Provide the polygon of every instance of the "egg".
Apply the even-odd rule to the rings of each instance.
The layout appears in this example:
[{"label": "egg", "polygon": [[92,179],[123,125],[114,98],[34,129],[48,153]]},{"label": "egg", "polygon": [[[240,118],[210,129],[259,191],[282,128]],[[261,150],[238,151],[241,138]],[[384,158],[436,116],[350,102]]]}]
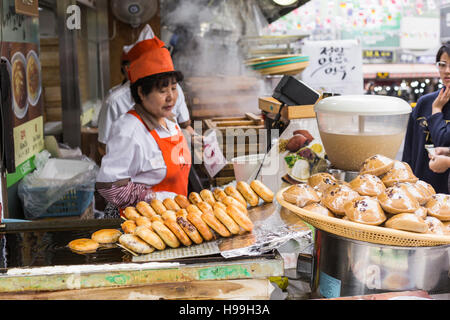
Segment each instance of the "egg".
[{"label": "egg", "polygon": [[323,159],[325,158],[326,154],[324,147],[319,143],[315,143],[311,145],[310,148],[317,156]]}]

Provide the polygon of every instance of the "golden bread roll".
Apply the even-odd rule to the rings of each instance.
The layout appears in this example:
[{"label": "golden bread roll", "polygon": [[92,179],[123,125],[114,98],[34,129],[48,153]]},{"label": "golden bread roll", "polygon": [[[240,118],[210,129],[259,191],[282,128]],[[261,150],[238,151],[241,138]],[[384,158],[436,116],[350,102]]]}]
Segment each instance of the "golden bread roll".
[{"label": "golden bread roll", "polygon": [[188,247],[192,245],[192,241],[177,222],[176,218],[175,220],[166,220],[164,223],[177,238],[184,246]]},{"label": "golden bread roll", "polygon": [[341,216],[345,215],[345,210],[344,206],[346,202],[351,201],[361,196],[349,187],[344,185],[335,185],[337,186],[332,186],[326,190],[323,194],[322,199],[322,204],[326,206],[332,213],[336,215]]},{"label": "golden bread roll", "polygon": [[308,185],[310,186],[318,192],[323,193],[326,189],[330,187],[338,184],[338,182],[335,177],[328,173],[319,173],[312,175],[308,180]]},{"label": "golden bread roll", "polygon": [[150,204],[151,206],[155,211],[158,215],[162,215],[167,209],[161,201],[157,199],[153,199]]},{"label": "golden bread roll", "polygon": [[213,213],[214,212],[207,212],[202,214],[201,218],[206,222],[209,227],[221,236],[226,238],[231,237],[231,234],[227,228],[217,219]]},{"label": "golden bread roll", "polygon": [[179,225],[185,232],[189,237],[195,244],[199,244],[203,243],[203,239],[198,231],[195,227],[195,226],[190,223],[187,218],[188,212],[184,209],[183,209],[178,212],[177,213],[177,222]]},{"label": "golden bread roll", "polygon": [[420,180],[416,182],[416,187],[420,189],[424,194],[431,197],[432,196],[436,194],[436,192],[434,188],[429,184],[421,180]]},{"label": "golden bread roll", "polygon": [[203,213],[209,213],[207,212],[212,213],[213,211],[213,207],[209,204],[206,202],[201,202],[197,204],[197,206],[202,212]]},{"label": "golden bread roll", "polygon": [[250,185],[254,192],[267,203],[272,203],[274,198],[274,193],[265,185],[260,181],[259,180],[255,180]]},{"label": "golden bread roll", "polygon": [[258,196],[253,190],[248,183],[244,182],[245,181],[241,181],[237,183],[236,189],[240,192],[247,202],[251,207],[255,207],[258,206],[259,202],[260,201]]},{"label": "golden bread roll", "polygon": [[242,205],[239,201],[232,197],[228,196],[222,200],[222,203],[228,207],[229,206],[234,206],[240,209],[243,213],[248,214],[248,211],[246,207]]},{"label": "golden bread roll", "polygon": [[119,239],[119,243],[126,248],[131,251],[138,254],[149,254],[155,251],[155,248],[151,246],[137,236],[130,234],[123,234]]},{"label": "golden bread roll", "polygon": [[424,205],[430,200],[432,196],[426,191],[416,183],[404,182],[402,183],[398,183],[394,185],[399,185],[404,186],[409,193],[418,200],[419,204],[419,205],[423,206]]},{"label": "golden bread roll", "polygon": [[193,192],[189,195],[189,199],[191,203],[195,205],[200,202],[203,202],[203,200],[199,194],[195,192]]},{"label": "golden bread roll", "polygon": [[188,210],[191,207],[188,207],[187,212],[188,212],[187,219],[198,231],[201,235],[205,241],[210,241],[214,239],[214,236],[209,227],[201,218],[202,213],[197,207],[197,210],[194,209]]},{"label": "golden bread roll", "polygon": [[119,230],[113,229],[104,229],[96,232],[92,234],[91,239],[100,244],[111,244],[116,243],[122,234]]},{"label": "golden bread roll", "polygon": [[312,203],[302,208],[304,209],[304,210],[313,212],[326,216],[331,217],[335,217],[333,213],[327,208],[319,203]]},{"label": "golden bread roll", "polygon": [[137,218],[141,217],[141,216],[134,207],[127,207],[124,211],[124,215],[127,220],[131,220],[136,221]]},{"label": "golden bread roll", "polygon": [[149,218],[150,218],[153,216],[157,215],[157,214],[153,208],[147,202],[141,201],[143,202],[139,202],[136,206],[137,211],[143,216]]},{"label": "golden bread roll", "polygon": [[129,234],[134,234],[135,230],[137,226],[135,221],[131,220],[128,220],[121,224],[121,227],[124,233]]},{"label": "golden bread roll", "polygon": [[177,204],[175,200],[171,198],[166,198],[168,199],[163,200],[163,204],[166,208],[167,210],[176,212],[182,208]]},{"label": "golden bread roll", "polygon": [[294,185],[288,188],[283,194],[283,199],[288,202],[302,208],[307,205],[320,202],[320,199],[315,190],[310,186],[306,184],[300,184],[298,185]]},{"label": "golden bread roll", "polygon": [[166,249],[166,245],[162,239],[150,228],[143,226],[141,226],[136,228],[135,235],[156,249],[161,251]]},{"label": "golden bread roll", "polygon": [[414,212],[414,214],[423,219],[427,218],[428,212],[427,208],[421,206],[419,209]]},{"label": "golden bread roll", "polygon": [[232,205],[227,207],[227,209],[226,213],[241,227],[246,231],[250,232],[252,231],[254,227],[253,223],[247,215],[236,207]]},{"label": "golden bread roll", "polygon": [[161,216],[164,221],[170,220],[175,221],[176,219],[176,212],[174,211],[169,210],[165,212]]},{"label": "golden bread roll", "polygon": [[394,165],[394,160],[388,158],[382,155],[376,155],[372,157],[371,157],[365,161],[362,165],[360,172],[361,175],[366,174],[374,175],[379,177],[384,174],[391,170]]},{"label": "golden bread roll", "polygon": [[444,235],[450,235],[450,234],[448,234],[445,226],[443,223],[443,222],[436,218],[435,217],[427,216],[424,220],[427,225],[428,225],[428,229],[427,233],[429,234]]},{"label": "golden bread roll", "polygon": [[94,252],[98,249],[99,245],[99,243],[91,239],[78,239],[71,241],[68,245],[68,247],[73,251],[81,253],[90,253]]},{"label": "golden bread roll", "polygon": [[439,219],[440,220],[444,222],[450,221],[450,195],[444,194],[437,194],[432,196],[430,200],[426,203],[425,207],[426,207],[428,211],[428,215]]},{"label": "golden bread roll", "polygon": [[177,202],[177,203],[182,209],[186,209],[191,204],[188,198],[182,195],[177,195],[175,198],[175,202]]},{"label": "golden bread roll", "polygon": [[200,193],[200,195],[204,202],[205,202],[212,206],[214,205],[216,201],[213,194],[210,190],[202,190]]},{"label": "golden bread roll", "polygon": [[234,187],[232,186],[227,186],[224,190],[225,193],[229,196],[234,198],[238,201],[245,207],[247,207],[247,202],[240,192]]},{"label": "golden bread roll", "polygon": [[419,203],[416,198],[411,195],[404,186],[399,185],[397,186],[390,187],[377,197],[382,207],[386,212],[394,214],[405,213],[413,213],[417,211],[420,207]]},{"label": "golden bread roll", "polygon": [[185,209],[189,215],[190,212],[191,213],[197,214],[201,215],[203,212],[195,205],[191,205],[189,206]]},{"label": "golden bread roll", "polygon": [[213,190],[213,194],[216,200],[216,201],[220,202],[224,201],[222,200],[227,197],[227,195],[222,189],[216,188],[218,189]]},{"label": "golden bread roll", "polygon": [[226,210],[227,206],[224,203],[220,202],[216,202],[214,205],[213,209],[215,210],[215,209],[219,208],[226,212]]},{"label": "golden bread roll", "polygon": [[135,221],[137,226],[142,226],[151,227],[151,222],[150,218],[148,218],[143,216],[141,217],[140,217]]},{"label": "golden bread roll", "polygon": [[345,203],[344,207],[345,211],[345,215],[349,218],[350,221],[367,225],[378,226],[385,222],[387,218],[384,212],[377,199],[375,198],[364,196],[360,196]]},{"label": "golden bread roll", "polygon": [[153,230],[166,244],[167,245],[172,248],[176,248],[180,247],[180,243],[178,239],[169,228],[167,228],[165,224],[159,221],[156,221],[152,223],[152,228]]},{"label": "golden bread roll", "polygon": [[156,221],[163,222],[164,222],[164,218],[163,220],[162,216],[158,215],[156,215],[150,218],[150,219],[152,223]]},{"label": "golden bread roll", "polygon": [[224,211],[220,206],[218,206],[214,208],[214,214],[217,219],[229,230],[231,234],[235,235],[239,234],[240,230],[240,228],[238,224],[226,213],[226,206]]},{"label": "golden bread roll", "polygon": [[416,183],[419,179],[415,176],[410,167],[406,162],[394,161],[394,165],[391,170],[390,170],[381,178],[386,187],[390,187],[397,183],[407,182]]},{"label": "golden bread roll", "polygon": [[388,228],[418,233],[426,233],[428,230],[428,226],[426,222],[421,218],[415,214],[411,213],[405,213],[399,214],[394,216],[387,221],[386,220],[385,226]]},{"label": "golden bread roll", "polygon": [[360,175],[353,180],[349,183],[351,188],[362,196],[368,196],[375,197],[384,192],[386,188],[384,184],[381,179],[374,175],[364,174],[365,175]]}]

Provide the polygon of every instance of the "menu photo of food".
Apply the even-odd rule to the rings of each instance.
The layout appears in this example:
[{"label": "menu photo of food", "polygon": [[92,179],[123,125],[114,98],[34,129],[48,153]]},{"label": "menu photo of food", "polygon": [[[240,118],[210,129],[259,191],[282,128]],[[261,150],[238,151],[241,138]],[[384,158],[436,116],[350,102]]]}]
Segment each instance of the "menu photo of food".
[{"label": "menu photo of food", "polygon": [[27,55],[26,81],[27,85],[27,89],[28,101],[31,106],[36,106],[39,101],[41,94],[42,90],[41,81],[41,67],[39,59],[35,51],[34,50],[30,50]]},{"label": "menu photo of food", "polygon": [[12,57],[11,61],[12,71],[11,78],[11,82],[13,97],[13,109],[15,114],[18,119],[24,118],[27,113],[29,104],[28,101],[27,83],[26,68],[26,60],[24,55],[20,52],[16,52]]}]

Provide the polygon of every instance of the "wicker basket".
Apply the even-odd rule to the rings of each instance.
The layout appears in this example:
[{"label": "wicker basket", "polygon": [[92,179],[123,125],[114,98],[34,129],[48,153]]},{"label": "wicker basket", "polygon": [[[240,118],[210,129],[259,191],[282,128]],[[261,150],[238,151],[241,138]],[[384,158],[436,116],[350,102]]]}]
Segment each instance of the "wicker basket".
[{"label": "wicker basket", "polygon": [[277,196],[277,201],[285,208],[298,215],[303,220],[318,229],[340,236],[351,239],[377,244],[402,247],[430,247],[446,245],[450,244],[450,236],[444,236],[429,234],[421,234],[374,226],[369,226],[340,219],[326,216],[305,210],[295,205],[289,203],[284,200],[282,195],[289,187],[278,192]]}]

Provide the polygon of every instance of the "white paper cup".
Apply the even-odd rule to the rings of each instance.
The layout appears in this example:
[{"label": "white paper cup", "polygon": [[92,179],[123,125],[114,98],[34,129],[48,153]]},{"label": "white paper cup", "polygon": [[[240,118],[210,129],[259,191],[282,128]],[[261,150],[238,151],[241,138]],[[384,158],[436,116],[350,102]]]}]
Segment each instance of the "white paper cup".
[{"label": "white paper cup", "polygon": [[256,155],[251,155],[240,157],[235,158],[231,160],[233,165],[236,179],[236,181],[247,181],[256,170],[260,167],[265,156],[264,154],[254,154]]}]

